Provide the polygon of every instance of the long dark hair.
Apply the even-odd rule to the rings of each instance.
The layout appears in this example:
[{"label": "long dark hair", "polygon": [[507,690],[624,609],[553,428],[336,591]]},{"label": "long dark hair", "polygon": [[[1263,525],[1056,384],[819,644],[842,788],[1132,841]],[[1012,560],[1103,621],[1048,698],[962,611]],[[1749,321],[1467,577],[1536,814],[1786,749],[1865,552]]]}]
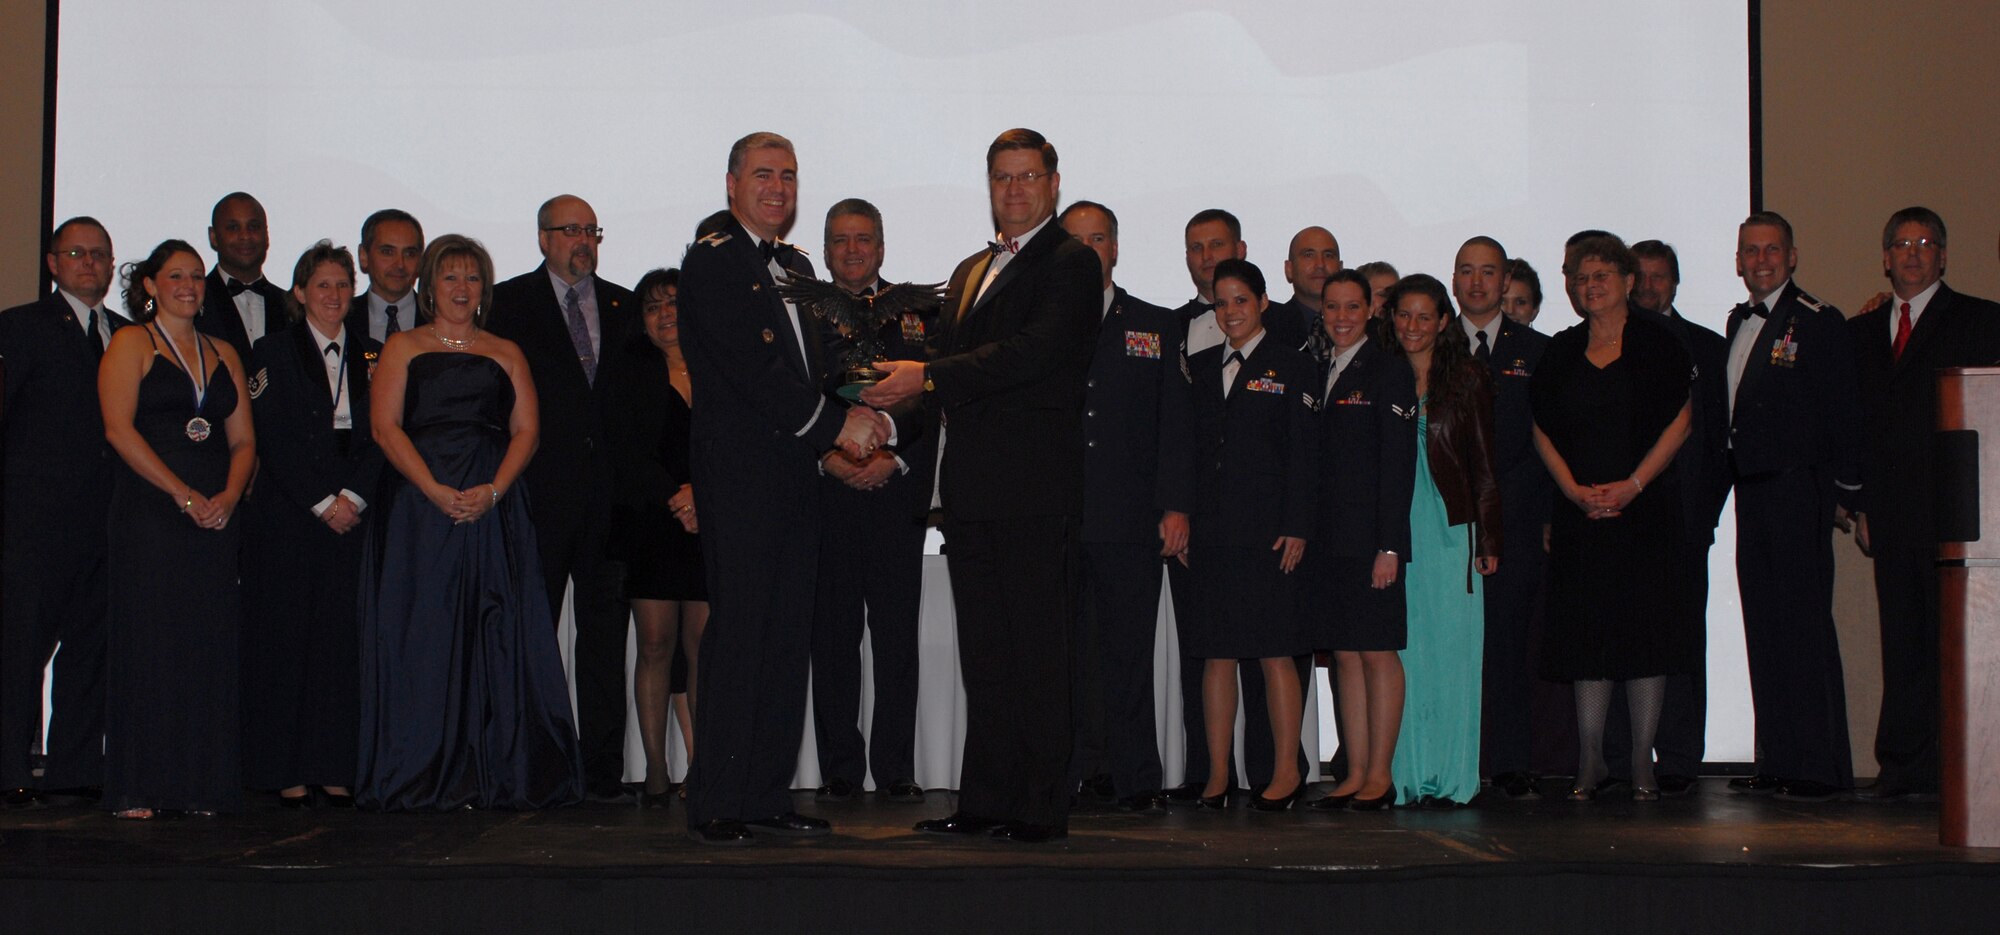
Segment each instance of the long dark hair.
[{"label": "long dark hair", "polygon": [[175,255],[185,253],[200,259],[200,255],[187,241],[170,239],[159,244],[141,261],[127,264],[123,269],[124,281],[122,296],[129,316],[134,322],[143,323],[150,322],[157,313],[143,285],[143,280],[157,277],[166,262]]},{"label": "long dark hair", "polygon": [[[1457,313],[1446,287],[1435,277],[1419,273],[1401,278],[1387,295],[1386,306],[1393,321],[1394,311],[1405,295],[1422,295],[1433,301],[1444,324],[1435,342],[1427,378],[1428,396],[1432,409],[1440,406],[1471,405],[1477,398],[1478,383],[1482,374],[1477,362],[1472,358],[1468,341],[1462,328],[1455,327]],[[1388,342],[1398,355],[1405,353],[1399,340]]]}]

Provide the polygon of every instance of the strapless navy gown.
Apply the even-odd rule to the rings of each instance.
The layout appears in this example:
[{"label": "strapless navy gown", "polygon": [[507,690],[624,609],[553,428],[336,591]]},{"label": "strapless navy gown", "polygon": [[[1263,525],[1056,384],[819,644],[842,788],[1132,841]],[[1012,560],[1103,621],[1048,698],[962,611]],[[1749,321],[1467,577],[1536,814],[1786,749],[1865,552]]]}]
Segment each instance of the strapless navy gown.
[{"label": "strapless navy gown", "polygon": [[[522,484],[477,521],[457,525],[396,472],[386,472],[376,524],[364,550],[360,617],[361,727],[359,805],[380,810],[437,810],[463,807],[533,809],[574,803],[582,797],[582,772],[576,731]],[[439,352],[418,355],[409,364],[402,426],[436,480],[460,490],[491,481],[504,455],[514,395],[507,373],[490,357]]]}]

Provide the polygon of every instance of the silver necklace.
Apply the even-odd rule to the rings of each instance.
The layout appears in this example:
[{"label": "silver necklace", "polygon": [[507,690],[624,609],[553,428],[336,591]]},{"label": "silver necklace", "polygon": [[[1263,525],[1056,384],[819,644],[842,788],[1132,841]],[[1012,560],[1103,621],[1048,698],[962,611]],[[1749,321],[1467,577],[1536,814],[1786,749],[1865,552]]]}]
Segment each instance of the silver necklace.
[{"label": "silver necklace", "polygon": [[476,340],[476,335],[461,340],[447,337],[442,335],[433,324],[430,329],[437,340],[448,348],[461,351],[469,349]]}]

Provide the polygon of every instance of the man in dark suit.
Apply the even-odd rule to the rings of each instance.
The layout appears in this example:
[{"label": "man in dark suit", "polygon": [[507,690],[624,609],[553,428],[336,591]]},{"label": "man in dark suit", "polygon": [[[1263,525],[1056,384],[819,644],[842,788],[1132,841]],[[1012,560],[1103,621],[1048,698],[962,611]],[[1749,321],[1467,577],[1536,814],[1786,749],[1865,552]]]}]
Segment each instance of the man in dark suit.
[{"label": "man in dark suit", "polygon": [[[915,781],[914,751],[919,681],[919,625],[925,521],[936,458],[928,435],[914,431],[898,445],[881,449],[859,462],[834,449],[821,458],[822,525],[811,665],[816,750],[822,775],[818,799],[847,801],[860,791],[865,775],[872,771],[878,793],[892,802],[922,803],[924,790]],[[827,213],[823,242],[830,280],[851,296],[873,296],[884,288],[879,273],[885,254],[881,213],[872,203],[852,197],[836,203]],[[890,359],[923,361],[925,336],[936,328],[934,309],[929,315],[909,312],[884,323],[877,337]],[[870,640],[874,705],[865,748],[858,722],[862,690],[859,646],[865,625]],[[839,359],[854,343],[834,328],[824,327],[827,391],[836,393],[846,377]]]},{"label": "man in dark suit", "polygon": [[[1728,396],[1725,372],[1729,346],[1721,335],[1681,317],[1674,304],[1680,277],[1677,253],[1661,240],[1645,240],[1630,247],[1640,267],[1631,299],[1634,307],[1652,314],[1676,336],[1694,363],[1690,431],[1673,462],[1682,500],[1682,546],[1674,568],[1662,569],[1682,579],[1688,612],[1696,621],[1704,621],[1709,586],[1708,553],[1729,486],[1727,458]],[[1706,720],[1706,670],[1691,673],[1668,676],[1655,749],[1660,793],[1669,797],[1691,792],[1704,759]],[[1615,693],[1606,728],[1605,756],[1615,778],[1629,783],[1629,726],[1622,695]],[[1705,645],[1705,622],[1698,625]]]},{"label": "man in dark suit", "polygon": [[629,610],[622,597],[623,566],[607,554],[611,481],[610,453],[603,430],[610,382],[603,371],[620,357],[605,351],[621,347],[638,331],[638,307],[627,290],[596,275],[601,230],[590,204],[570,194],[547,200],[537,212],[538,244],[545,263],[495,287],[487,327],[495,334],[519,343],[530,366],[541,415],[540,445],[525,472],[552,617],[559,619],[567,586],[574,582],[574,686],[587,795],[593,801],[617,801],[631,794],[622,783],[625,715],[625,655]]},{"label": "man in dark suit", "polygon": [[[1224,260],[1248,255],[1239,220],[1227,210],[1211,208],[1196,213],[1184,227],[1185,261],[1197,295],[1174,311],[1185,327],[1184,353],[1190,356],[1225,341],[1213,312],[1214,268]],[[1208,758],[1201,691],[1204,661],[1183,654],[1179,660],[1186,763],[1183,784],[1164,791],[1167,805],[1197,806],[1207,779]],[[1247,784],[1258,789],[1268,783],[1273,759],[1266,730],[1245,729],[1242,742]],[[1267,723],[1262,665],[1247,664],[1238,666],[1245,724],[1253,726]],[[1166,563],[1177,630],[1196,615],[1191,579],[1186,567],[1176,561]],[[1301,686],[1310,686],[1311,656],[1299,657]],[[1301,749],[1301,767],[1310,767]]]},{"label": "man in dark suit", "polygon": [[962,261],[951,278],[928,365],[896,364],[892,376],[863,395],[870,404],[896,405],[922,394],[943,422],[939,489],[966,693],[966,730],[958,813],[916,825],[924,833],[987,834],[1030,844],[1066,838],[1069,791],[1065,782],[1071,749],[1069,647],[1078,571],[1078,524],[1083,498],[1083,403],[1101,306],[1101,270],[1096,256],[1053,221],[1060,183],[1055,148],[1034,130],[1014,129],[1000,134],[986,152],[991,208],[999,229],[994,245]]},{"label": "man in dark suit", "polygon": [[112,330],[129,322],[103,305],[114,276],[111,240],[100,222],[79,216],[55,228],[46,262],[57,288],[39,301],[0,313],[0,359],[5,361],[4,409],[0,409],[0,470],[4,470],[4,533],[0,535],[0,579],[4,579],[4,604],[0,604],[0,785],[7,807],[31,805],[40,799],[30,772],[31,749],[42,722],[43,672],[54,654],[51,719],[45,742],[46,762],[40,789],[84,796],[101,785],[106,621],[106,525],[115,458],[105,441],[97,392],[97,365]]},{"label": "man in dark suit", "polygon": [[1118,221],[1110,207],[1079,200],[1061,213],[1062,228],[1097,253],[1102,269],[1102,319],[1085,394],[1084,508],[1081,528],[1083,593],[1073,656],[1075,740],[1069,777],[1078,783],[1107,774],[1119,810],[1150,813],[1163,810],[1162,773],[1154,715],[1153,661],[1162,575],[1161,560],[1185,553],[1193,492],[1193,430],[1188,382],[1179,369],[1182,324],[1176,313],[1133,297],[1112,280],[1118,254]]},{"label": "man in dark suit", "polygon": [[1272,303],[1266,310],[1263,323],[1270,339],[1286,347],[1296,348],[1323,342],[1314,336],[1322,333],[1320,321],[1320,294],[1327,276],[1343,269],[1337,240],[1324,227],[1312,226],[1299,231],[1290,241],[1283,271],[1286,279],[1294,288],[1293,296],[1284,303]]},{"label": "man in dark suit", "polygon": [[1799,258],[1789,222],[1775,212],[1759,212],[1740,224],[1736,268],[1751,297],[1732,311],[1728,324],[1729,441],[1737,512],[1737,568],[1759,753],[1756,775],[1731,781],[1731,791],[1813,801],[1831,799],[1851,785],[1851,764],[1841,661],[1832,613],[1833,563],[1831,540],[1838,508],[1852,509],[1860,490],[1858,462],[1859,407],[1851,333],[1839,310],[1812,297],[1791,280]]},{"label": "man in dark suit", "polygon": [[1501,307],[1508,282],[1506,249],[1492,237],[1476,236],[1463,243],[1453,262],[1452,289],[1473,356],[1491,369],[1494,406],[1494,465],[1501,492],[1503,541],[1500,569],[1486,580],[1483,598],[1485,618],[1482,676],[1481,771],[1501,793],[1513,798],[1535,795],[1532,759],[1535,732],[1556,727],[1537,723],[1533,715],[1534,672],[1529,659],[1536,600],[1546,569],[1543,530],[1548,523],[1553,484],[1533,444],[1533,418],[1527,389],[1549,339],[1543,334],[1502,315]]},{"label": "man in dark suit", "polygon": [[789,789],[803,731],[810,660],[821,511],[817,458],[837,444],[850,458],[867,459],[893,434],[885,418],[865,407],[846,408],[825,390],[826,356],[817,321],[779,296],[776,281],[783,273],[811,276],[810,262],[779,239],[795,220],[798,169],[792,144],[782,136],[759,131],[732,145],[725,182],[731,217],[724,229],[700,239],[685,255],[680,282],[680,328],[694,397],[691,464],[711,608],[697,669],[699,706],[688,800],[688,835],[700,844],[745,845],[757,834],[803,837],[829,834],[829,823],[794,812]]},{"label": "man in dark suit", "polygon": [[1936,372],[1942,368],[1993,365],[2000,309],[1995,303],[1956,292],[1942,281],[1947,259],[1946,229],[1942,218],[1928,208],[1910,207],[1893,214],[1882,231],[1883,265],[1894,296],[1886,303],[1852,320],[1862,411],[1861,473],[1864,484],[1855,521],[1856,540],[1873,559],[1880,620],[1883,692],[1874,753],[1880,769],[1875,783],[1858,794],[1875,801],[1936,795],[1940,781],[1939,745],[1939,589],[1935,563],[1940,535],[1933,490],[1936,479]]},{"label": "man in dark suit", "polygon": [[242,361],[250,360],[253,345],[266,334],[284,327],[288,320],[285,290],[265,279],[263,271],[270,243],[265,210],[255,197],[243,192],[234,192],[221,198],[213,207],[208,235],[209,246],[216,252],[216,266],[207,274],[203,308],[195,318],[198,331],[232,344]]},{"label": "man in dark suit", "polygon": [[389,334],[415,327],[418,318],[414,289],[425,243],[421,225],[409,212],[391,208],[374,212],[362,224],[357,260],[360,271],[369,277],[368,290],[353,299],[345,326],[358,335],[363,333],[378,343],[386,341]]}]

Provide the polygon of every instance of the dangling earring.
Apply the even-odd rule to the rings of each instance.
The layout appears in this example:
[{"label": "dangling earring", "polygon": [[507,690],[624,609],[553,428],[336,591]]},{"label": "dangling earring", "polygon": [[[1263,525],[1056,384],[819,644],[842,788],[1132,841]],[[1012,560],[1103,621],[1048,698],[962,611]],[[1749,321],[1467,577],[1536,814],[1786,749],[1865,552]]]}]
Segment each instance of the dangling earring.
[{"label": "dangling earring", "polygon": [[156,307],[154,298],[148,297],[143,307],[144,313],[149,316],[153,315]]}]

